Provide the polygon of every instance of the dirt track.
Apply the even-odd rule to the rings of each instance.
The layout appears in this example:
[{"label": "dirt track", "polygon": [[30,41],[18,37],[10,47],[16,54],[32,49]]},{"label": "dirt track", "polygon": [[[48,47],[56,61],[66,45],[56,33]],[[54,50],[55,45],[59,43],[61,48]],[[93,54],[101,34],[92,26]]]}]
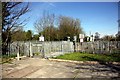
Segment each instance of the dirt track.
[{"label": "dirt track", "polygon": [[62,61],[60,62],[52,60],[51,62],[51,60],[35,58],[26,58],[28,59],[17,61],[15,60],[11,63],[13,64],[3,64],[3,70],[2,72],[3,78],[107,78],[120,77],[120,71],[116,70],[113,68],[106,65],[98,64],[81,64],[77,63],[63,62]]}]

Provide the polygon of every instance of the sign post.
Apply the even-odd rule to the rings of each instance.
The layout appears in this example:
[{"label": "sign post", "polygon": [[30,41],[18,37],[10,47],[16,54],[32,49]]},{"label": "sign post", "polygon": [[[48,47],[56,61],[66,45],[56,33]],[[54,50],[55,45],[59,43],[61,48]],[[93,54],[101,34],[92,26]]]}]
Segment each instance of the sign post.
[{"label": "sign post", "polygon": [[[42,57],[45,58],[44,49],[44,43],[42,43],[42,47],[43,46],[41,51],[42,53]],[[44,42],[44,36],[42,34],[39,38],[39,41]]]},{"label": "sign post", "polygon": [[84,34],[79,34],[79,36],[81,47],[81,51],[83,52],[82,46],[82,42],[84,42]]}]

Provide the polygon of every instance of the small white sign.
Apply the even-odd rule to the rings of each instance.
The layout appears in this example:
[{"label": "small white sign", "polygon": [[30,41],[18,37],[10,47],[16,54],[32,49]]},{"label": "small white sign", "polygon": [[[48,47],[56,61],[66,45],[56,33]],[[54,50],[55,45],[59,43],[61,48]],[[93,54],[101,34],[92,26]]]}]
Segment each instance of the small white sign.
[{"label": "small white sign", "polygon": [[68,35],[67,39],[68,37],[68,41],[70,41],[70,37]]},{"label": "small white sign", "polygon": [[93,42],[94,42],[94,37],[90,37],[90,41]]},{"label": "small white sign", "polygon": [[39,38],[39,41],[44,41],[44,36],[42,34]]},{"label": "small white sign", "polygon": [[74,41],[78,40],[77,39],[77,36],[74,36]]},{"label": "small white sign", "polygon": [[79,38],[82,39],[84,38],[84,34],[79,34]]},{"label": "small white sign", "polygon": [[83,42],[83,39],[80,39],[80,42]]}]

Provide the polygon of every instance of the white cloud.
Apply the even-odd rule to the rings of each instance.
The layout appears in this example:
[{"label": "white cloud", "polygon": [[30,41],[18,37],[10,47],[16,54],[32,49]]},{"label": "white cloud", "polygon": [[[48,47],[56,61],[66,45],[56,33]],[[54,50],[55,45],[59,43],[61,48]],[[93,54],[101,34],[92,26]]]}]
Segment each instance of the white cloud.
[{"label": "white cloud", "polygon": [[51,6],[56,7],[54,3],[49,2],[48,4]]}]

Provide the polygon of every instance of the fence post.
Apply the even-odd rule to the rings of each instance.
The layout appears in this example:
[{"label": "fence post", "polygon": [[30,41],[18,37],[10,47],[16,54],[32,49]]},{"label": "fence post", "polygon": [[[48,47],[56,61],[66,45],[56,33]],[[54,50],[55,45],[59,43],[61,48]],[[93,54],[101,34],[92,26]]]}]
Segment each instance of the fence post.
[{"label": "fence post", "polygon": [[91,44],[92,49],[92,53],[94,53],[94,45],[93,41],[91,42],[92,46]]},{"label": "fence post", "polygon": [[18,48],[17,57],[18,62],[19,60],[19,46],[18,44]]},{"label": "fence post", "polygon": [[74,52],[76,52],[75,49],[75,41],[73,41],[74,48]]},{"label": "fence post", "polygon": [[33,57],[32,50],[32,45],[30,41],[30,57]]},{"label": "fence post", "polygon": [[18,50],[17,57],[18,62],[19,60],[19,52]]},{"label": "fence post", "polygon": [[101,53],[100,44],[100,40],[98,41],[99,43],[99,55]]},{"label": "fence post", "polygon": [[45,58],[45,50],[44,52],[45,45],[44,47],[45,43],[43,41],[42,44],[42,57]]},{"label": "fence post", "polygon": [[65,52],[63,50],[63,41],[61,41],[61,52]]},{"label": "fence post", "polygon": [[108,40],[108,51],[110,54],[110,44]]}]

